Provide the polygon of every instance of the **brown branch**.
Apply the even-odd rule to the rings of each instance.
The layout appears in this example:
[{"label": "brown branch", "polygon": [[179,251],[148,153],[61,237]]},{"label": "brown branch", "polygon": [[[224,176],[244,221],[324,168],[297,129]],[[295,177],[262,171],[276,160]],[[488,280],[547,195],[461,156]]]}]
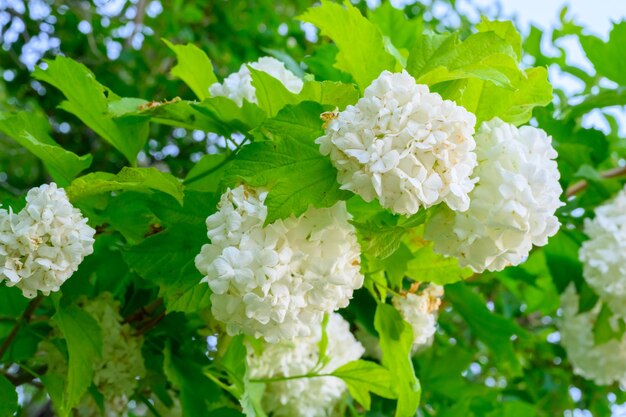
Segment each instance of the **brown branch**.
[{"label": "brown branch", "polygon": [[22,325],[28,323],[32,316],[43,300],[43,296],[39,295],[34,299],[30,302],[20,317],[16,322],[8,335],[0,347],[0,361],[3,357],[8,350],[11,344],[14,340],[16,336]]},{"label": "brown branch", "polygon": [[[586,189],[589,183],[585,180],[582,180],[575,183],[569,187],[566,191],[566,197],[571,197]],[[600,176],[605,179],[614,178],[626,175],[626,166],[622,167],[619,167],[604,171],[600,172]]]},{"label": "brown branch", "polygon": [[139,335],[143,335],[150,331],[151,330],[164,319],[166,315],[165,310],[158,315],[144,324],[142,327],[137,330],[136,334],[139,336]]},{"label": "brown branch", "polygon": [[139,322],[144,320],[145,317],[152,315],[157,308],[163,304],[163,298],[158,298],[148,305],[137,310],[135,312],[124,318],[123,323]]}]

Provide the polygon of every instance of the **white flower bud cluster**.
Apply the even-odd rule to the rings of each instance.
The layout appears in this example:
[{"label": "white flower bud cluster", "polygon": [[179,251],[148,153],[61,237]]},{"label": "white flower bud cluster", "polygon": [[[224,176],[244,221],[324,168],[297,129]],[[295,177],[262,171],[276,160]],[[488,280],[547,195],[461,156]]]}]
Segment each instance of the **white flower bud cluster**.
[{"label": "white flower bud cluster", "polygon": [[10,211],[0,210],[0,281],[5,281],[8,286],[16,286],[21,289],[25,297],[34,298],[39,290],[46,295],[54,291],[58,291],[60,287],[78,268],[84,257],[92,253],[95,230],[89,226],[79,210],[71,205],[64,190],[52,183],[29,190],[26,199],[26,206],[17,214]]},{"label": "white flower bud cluster", "polygon": [[431,344],[437,327],[437,313],[444,293],[444,289],[441,285],[431,284],[418,294],[412,293],[408,293],[404,296],[394,296],[392,299],[393,306],[397,309],[404,320],[412,326],[414,339],[413,347],[414,349]]},{"label": "white flower bud cluster", "polygon": [[280,81],[290,92],[297,94],[303,89],[303,81],[285,67],[284,63],[272,57],[261,57],[258,61],[241,65],[238,72],[231,74],[224,79],[222,83],[214,83],[209,88],[209,93],[213,96],[221,96],[226,97],[235,102],[238,106],[242,106],[244,100],[253,103],[257,103],[256,93],[255,88],[252,84],[252,78],[248,66],[268,74]]},{"label": "white flower bud cluster", "polygon": [[603,301],[607,303],[611,310],[616,314],[622,317],[626,317],[626,189],[622,189],[613,199],[603,205],[595,208],[595,219],[586,219],[584,230],[590,239],[584,242],[579,252],[579,258],[583,264],[583,270],[585,279]]},{"label": "white flower bud cluster", "polygon": [[267,193],[240,186],[223,194],[217,212],[207,218],[208,237],[212,243],[204,245],[196,259],[196,267],[205,276],[202,282],[207,282],[211,289],[212,312],[215,318],[225,323],[227,332],[231,335],[243,332],[273,342],[298,336],[308,336],[322,320],[325,313],[347,306],[354,290],[362,287],[363,277],[360,272],[360,251],[354,228],[348,221],[350,217],[343,201],[330,208],[311,208],[298,218],[292,217],[264,226],[267,210],[264,201]]},{"label": "white flower bud cluster", "polygon": [[[267,383],[263,399],[264,410],[276,417],[325,417],[333,415],[333,409],[346,391],[346,385],[341,379],[331,376],[302,378]],[[321,338],[321,326],[317,326],[314,332],[309,336],[282,341],[276,344],[265,344],[262,354],[257,354],[249,347],[248,362],[251,379],[272,378],[305,375],[311,372],[318,364],[319,356],[319,342]],[[327,353],[331,360],[316,373],[328,374],[347,363],[359,359],[365,350],[350,332],[349,323],[336,313],[331,313],[326,330],[328,337]]]},{"label": "white flower bud cluster", "polygon": [[469,210],[459,213],[443,208],[434,215],[425,226],[425,238],[434,242],[434,250],[439,253],[457,257],[461,266],[468,266],[477,272],[501,270],[509,265],[517,265],[525,260],[533,245],[544,246],[549,238],[557,232],[560,224],[554,212],[563,205],[559,200],[562,189],[559,183],[560,176],[555,160],[557,154],[551,144],[551,138],[542,130],[529,126],[519,128],[498,119],[483,123],[476,136],[478,165],[474,172],[479,178],[479,182],[471,193]]},{"label": "white flower bud cluster", "polygon": [[579,299],[574,285],[572,283],[561,296],[561,307],[563,315],[560,326],[561,343],[566,350],[575,373],[593,381],[600,385],[608,385],[618,381],[621,385],[626,384],[626,335],[622,336],[620,340],[612,339],[605,343],[599,345],[595,345],[593,330],[595,322],[602,307],[602,302],[598,302],[592,310],[582,313],[578,313]]},{"label": "white flower bud cluster", "polygon": [[367,201],[377,198],[382,206],[396,213],[407,215],[414,214],[422,207],[427,208],[444,201],[452,210],[465,211],[469,205],[468,193],[473,189],[475,180],[470,177],[476,165],[475,144],[473,137],[476,120],[473,114],[449,100],[443,100],[439,94],[429,92],[428,86],[419,84],[405,71],[396,74],[385,70],[364,92],[364,96],[354,106],[350,106],[327,121],[324,136],[317,139],[322,155],[328,155],[338,171],[338,181],[343,189],[353,191]]},{"label": "white flower bud cluster", "polygon": [[120,413],[126,409],[127,403],[137,386],[138,380],[146,374],[142,353],[143,337],[136,335],[134,329],[128,324],[122,324],[123,320],[119,313],[119,302],[113,299],[110,293],[103,293],[95,299],[82,301],[84,311],[90,314],[98,323],[102,331],[103,341],[102,358],[94,360],[93,367],[94,371],[93,382],[105,399],[108,411]]}]

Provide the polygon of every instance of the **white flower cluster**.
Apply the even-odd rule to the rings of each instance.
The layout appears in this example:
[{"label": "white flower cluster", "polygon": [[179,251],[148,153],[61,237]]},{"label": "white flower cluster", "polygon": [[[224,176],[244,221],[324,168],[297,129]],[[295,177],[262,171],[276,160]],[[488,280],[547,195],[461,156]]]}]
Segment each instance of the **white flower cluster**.
[{"label": "white flower cluster", "polygon": [[364,97],[327,121],[325,135],[317,139],[322,155],[329,155],[333,164],[338,169],[338,181],[343,189],[353,191],[367,201],[377,198],[382,206],[396,213],[407,215],[416,213],[420,207],[429,207],[444,201],[452,210],[465,211],[469,205],[468,193],[473,189],[475,180],[470,178],[476,164],[474,133],[475,116],[450,100],[443,100],[439,94],[429,92],[428,86],[419,84],[405,71],[396,74],[385,71],[364,90]]},{"label": "white flower cluster", "polygon": [[617,381],[622,385],[626,385],[626,334],[619,340],[613,339],[600,345],[595,345],[593,331],[594,324],[603,305],[600,301],[592,310],[582,313],[578,313],[579,298],[572,283],[566,290],[561,296],[561,306],[563,314],[560,326],[561,343],[567,351],[568,357],[573,366],[575,373],[593,381],[600,385],[607,385]]},{"label": "white flower cluster", "polygon": [[437,314],[444,292],[443,286],[431,284],[418,294],[412,293],[408,293],[404,296],[394,296],[392,300],[393,305],[397,309],[404,320],[411,325],[413,331],[414,341],[413,345],[414,349],[431,344],[437,327]]},{"label": "white flower cluster", "polygon": [[474,172],[479,178],[479,182],[470,194],[471,203],[467,212],[457,213],[442,207],[425,226],[425,238],[434,242],[434,250],[440,254],[456,256],[461,266],[468,266],[477,272],[501,270],[510,265],[517,265],[524,261],[533,245],[542,246],[546,244],[549,237],[557,233],[560,224],[554,212],[563,204],[558,200],[562,190],[559,181],[559,173],[554,158],[558,155],[551,144],[551,138],[542,130],[529,126],[519,128],[498,119],[483,123],[476,136],[478,165]]},{"label": "white flower cluster", "polygon": [[205,244],[196,259],[196,266],[205,276],[202,282],[207,282],[211,288],[212,311],[215,318],[225,323],[227,332],[232,335],[242,332],[273,342],[298,336],[307,336],[322,321],[324,313],[347,306],[354,290],[362,287],[363,277],[360,272],[360,251],[354,228],[348,221],[350,217],[343,201],[330,208],[311,208],[298,218],[292,217],[264,226],[267,210],[264,201],[267,193],[240,186],[223,194],[217,212],[206,219],[210,244]]},{"label": "white flower cluster", "polygon": [[583,264],[583,270],[585,279],[588,283],[615,314],[626,317],[626,189],[623,189],[611,200],[605,204],[596,208],[594,220],[586,219],[585,224],[585,232],[590,239],[584,242],[579,252],[579,257]]},{"label": "white flower cluster", "polygon": [[231,74],[224,79],[223,83],[214,83],[209,87],[209,91],[212,96],[223,96],[228,98],[235,102],[238,106],[242,106],[244,99],[252,103],[257,103],[256,93],[255,88],[252,84],[252,78],[248,66],[260,71],[264,72],[279,80],[289,91],[295,94],[299,93],[303,87],[303,81],[285,67],[281,61],[271,57],[262,57],[258,61],[241,65],[238,72]]},{"label": "white flower cluster", "polygon": [[[325,417],[333,415],[333,409],[346,390],[346,385],[341,379],[330,376],[302,378],[268,383],[263,398],[264,410],[276,417]],[[321,326],[317,326],[315,331],[309,336],[286,340],[276,344],[266,344],[262,353],[258,356],[251,347],[248,356],[249,371],[252,379],[296,376],[309,374],[317,365],[319,358],[319,343],[321,336]],[[328,337],[327,353],[331,360],[317,373],[330,373],[346,363],[359,359],[365,350],[350,332],[349,323],[336,313],[331,313],[326,330]]]},{"label": "white flower cluster", "polygon": [[122,324],[123,320],[119,313],[119,302],[113,299],[111,293],[103,293],[95,299],[82,301],[83,309],[97,321],[102,331],[103,341],[102,358],[94,361],[93,366],[94,371],[93,382],[105,399],[108,408],[114,412],[120,412],[124,410],[138,383],[138,378],[143,377],[146,373],[142,353],[143,337],[136,335],[134,329],[128,324]]},{"label": "white flower cluster", "polygon": [[10,211],[0,210],[0,281],[6,281],[7,286],[16,286],[22,290],[24,296],[31,298],[36,296],[38,290],[47,296],[52,291],[58,291],[60,287],[78,268],[84,257],[92,253],[95,230],[87,225],[87,221],[78,210],[71,205],[64,190],[52,183],[29,190],[26,199],[26,206],[17,214]]}]

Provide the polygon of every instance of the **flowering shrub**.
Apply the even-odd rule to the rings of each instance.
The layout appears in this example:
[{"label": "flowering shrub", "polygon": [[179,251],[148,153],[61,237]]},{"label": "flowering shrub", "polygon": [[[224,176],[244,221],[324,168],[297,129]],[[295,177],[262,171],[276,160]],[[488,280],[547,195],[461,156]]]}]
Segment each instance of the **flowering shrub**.
[{"label": "flowering shrub", "polygon": [[[323,0],[284,25],[269,15],[251,23],[245,18],[255,7],[238,8],[240,19],[254,25],[254,33],[285,33],[284,44],[259,47],[233,29],[207,43],[161,43],[140,63],[124,50],[124,89],[114,80],[118,73],[68,52],[31,66],[32,74],[19,74],[19,84],[37,89],[38,100],[7,99],[0,80],[0,163],[0,191],[0,417],[36,415],[35,409],[58,415],[191,416],[531,416],[576,415],[578,408],[602,416],[626,397],[617,385],[626,383],[623,354],[626,313],[624,149],[617,120],[606,114],[611,133],[583,126],[591,110],[624,103],[621,89],[626,83],[619,65],[626,26],[616,23],[607,42],[589,35],[564,15],[561,29],[551,37],[577,36],[596,73],[563,65],[567,57],[543,55],[541,34],[534,28],[524,41],[511,21],[463,20],[458,31],[431,17],[420,3],[399,11],[388,4],[370,8]],[[581,79],[586,89],[573,101],[560,89],[555,101],[546,68],[550,65]],[[189,40],[198,21],[212,28],[226,6],[216,1],[195,15],[189,2],[186,29],[171,35]],[[140,14],[155,15],[158,2],[138,3],[131,15],[132,46],[160,31],[147,27]],[[102,54],[82,15],[79,28],[89,34],[87,49]],[[250,41],[255,48],[243,50],[216,45]],[[279,2],[278,15],[295,11]],[[5,81],[16,74],[2,67]],[[146,74],[128,76],[140,67]]]}]

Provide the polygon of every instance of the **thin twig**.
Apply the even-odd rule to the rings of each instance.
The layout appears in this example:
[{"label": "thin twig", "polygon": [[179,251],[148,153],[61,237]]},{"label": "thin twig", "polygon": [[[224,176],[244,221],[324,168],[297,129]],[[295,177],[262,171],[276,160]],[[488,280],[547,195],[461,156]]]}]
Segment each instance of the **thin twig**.
[{"label": "thin twig", "polygon": [[21,325],[26,323],[30,320],[32,316],[43,300],[43,297],[40,295],[34,299],[30,302],[20,317],[16,322],[8,335],[0,347],[0,361],[8,350],[11,344],[14,340],[17,334],[21,327]]},{"label": "thin twig", "polygon": [[232,159],[244,145],[248,143],[250,137],[246,137],[224,160],[215,166],[210,169],[195,176],[184,180],[183,183],[184,185],[188,185],[199,180],[204,178],[209,175],[221,168],[232,160]]},{"label": "thin twig", "polygon": [[[586,189],[589,183],[585,180],[582,180],[575,183],[569,187],[566,191],[566,195],[568,198],[573,196]],[[606,171],[600,172],[600,176],[605,179],[613,178],[622,176],[626,175],[626,166],[611,169]]]},{"label": "thin twig", "polygon": [[140,328],[137,331],[137,335],[142,335],[153,329],[159,323],[164,319],[166,315],[165,310],[158,315],[154,318],[149,321]]},{"label": "thin twig", "polygon": [[146,306],[140,308],[133,313],[126,317],[123,321],[123,323],[128,323],[137,321],[141,321],[146,316],[150,316],[157,308],[163,304],[163,298],[158,298]]}]

